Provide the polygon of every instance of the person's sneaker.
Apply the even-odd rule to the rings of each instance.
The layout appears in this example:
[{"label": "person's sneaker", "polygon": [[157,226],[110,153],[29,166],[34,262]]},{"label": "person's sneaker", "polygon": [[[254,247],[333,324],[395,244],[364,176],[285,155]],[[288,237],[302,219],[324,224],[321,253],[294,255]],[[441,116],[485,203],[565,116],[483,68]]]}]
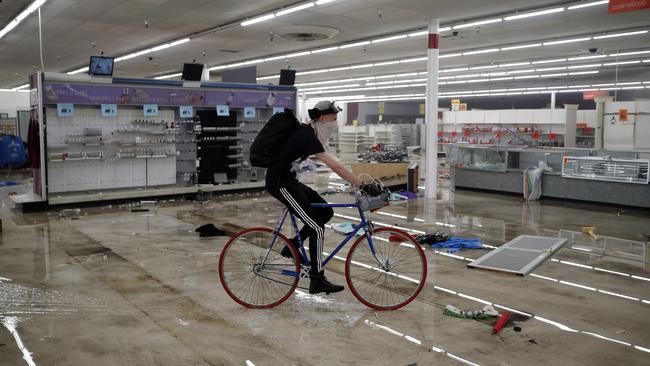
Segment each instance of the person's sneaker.
[{"label": "person's sneaker", "polygon": [[[282,249],[280,253],[283,257],[288,258],[293,258],[293,254],[291,250],[288,246],[285,245]],[[289,239],[291,245],[299,252],[298,244],[296,238],[293,238]]]},{"label": "person's sneaker", "polygon": [[331,293],[335,293],[340,292],[344,290],[343,286],[330,283],[324,275],[324,271],[314,274],[310,275],[310,281],[309,294],[316,294],[324,292],[328,295]]}]

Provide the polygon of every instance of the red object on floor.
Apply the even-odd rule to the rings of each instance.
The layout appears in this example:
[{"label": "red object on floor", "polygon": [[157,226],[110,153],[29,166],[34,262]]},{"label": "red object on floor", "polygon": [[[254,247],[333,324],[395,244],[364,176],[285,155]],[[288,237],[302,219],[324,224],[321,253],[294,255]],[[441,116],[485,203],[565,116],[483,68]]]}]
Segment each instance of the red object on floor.
[{"label": "red object on floor", "polygon": [[509,312],[504,312],[499,318],[493,327],[493,334],[495,334],[499,333],[509,320],[510,314]]}]

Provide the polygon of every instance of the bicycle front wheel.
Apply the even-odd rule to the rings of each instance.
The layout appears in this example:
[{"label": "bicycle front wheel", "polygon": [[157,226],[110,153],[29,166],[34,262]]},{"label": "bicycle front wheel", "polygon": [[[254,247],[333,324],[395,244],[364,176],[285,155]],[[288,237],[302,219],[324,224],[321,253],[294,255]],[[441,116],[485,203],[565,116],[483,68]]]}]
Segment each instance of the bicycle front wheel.
[{"label": "bicycle front wheel", "polygon": [[366,233],[354,243],[349,252],[346,261],[346,278],[348,286],[355,297],[366,306],[378,310],[393,310],[403,307],[415,299],[423,288],[426,279],[427,271],[426,257],[419,243],[409,234],[400,230],[389,228],[380,228],[373,231],[371,238],[374,254]]},{"label": "bicycle front wheel", "polygon": [[[284,235],[280,234],[276,236],[273,230],[268,228],[252,228],[233,235],[223,249],[219,259],[219,273],[221,284],[229,296],[238,303],[249,308],[270,308],[278,305],[287,299],[293,292],[298,284],[300,271],[299,254]],[[286,258],[280,255],[280,251],[286,244],[291,250],[294,258]]]}]

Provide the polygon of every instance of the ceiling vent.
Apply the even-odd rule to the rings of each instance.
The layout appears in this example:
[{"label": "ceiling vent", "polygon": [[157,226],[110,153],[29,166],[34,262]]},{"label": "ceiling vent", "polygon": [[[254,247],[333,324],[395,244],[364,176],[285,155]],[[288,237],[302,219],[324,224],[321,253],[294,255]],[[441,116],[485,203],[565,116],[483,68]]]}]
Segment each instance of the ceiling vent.
[{"label": "ceiling vent", "polygon": [[338,29],[330,27],[318,26],[296,25],[298,26],[291,26],[279,27],[272,30],[271,34],[277,37],[287,40],[292,41],[307,42],[323,40],[331,38],[341,32]]}]

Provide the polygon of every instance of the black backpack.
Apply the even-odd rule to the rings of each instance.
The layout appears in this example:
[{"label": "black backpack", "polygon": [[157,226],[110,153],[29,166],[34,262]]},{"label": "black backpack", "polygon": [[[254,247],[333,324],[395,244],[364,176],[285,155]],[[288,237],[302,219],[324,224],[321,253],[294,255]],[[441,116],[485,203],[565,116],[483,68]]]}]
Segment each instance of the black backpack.
[{"label": "black backpack", "polygon": [[267,122],[258,134],[251,145],[250,150],[250,162],[252,166],[267,168],[271,166],[279,154],[284,144],[291,135],[300,128],[300,123],[294,115],[292,110],[285,108],[283,112],[277,113]]}]

